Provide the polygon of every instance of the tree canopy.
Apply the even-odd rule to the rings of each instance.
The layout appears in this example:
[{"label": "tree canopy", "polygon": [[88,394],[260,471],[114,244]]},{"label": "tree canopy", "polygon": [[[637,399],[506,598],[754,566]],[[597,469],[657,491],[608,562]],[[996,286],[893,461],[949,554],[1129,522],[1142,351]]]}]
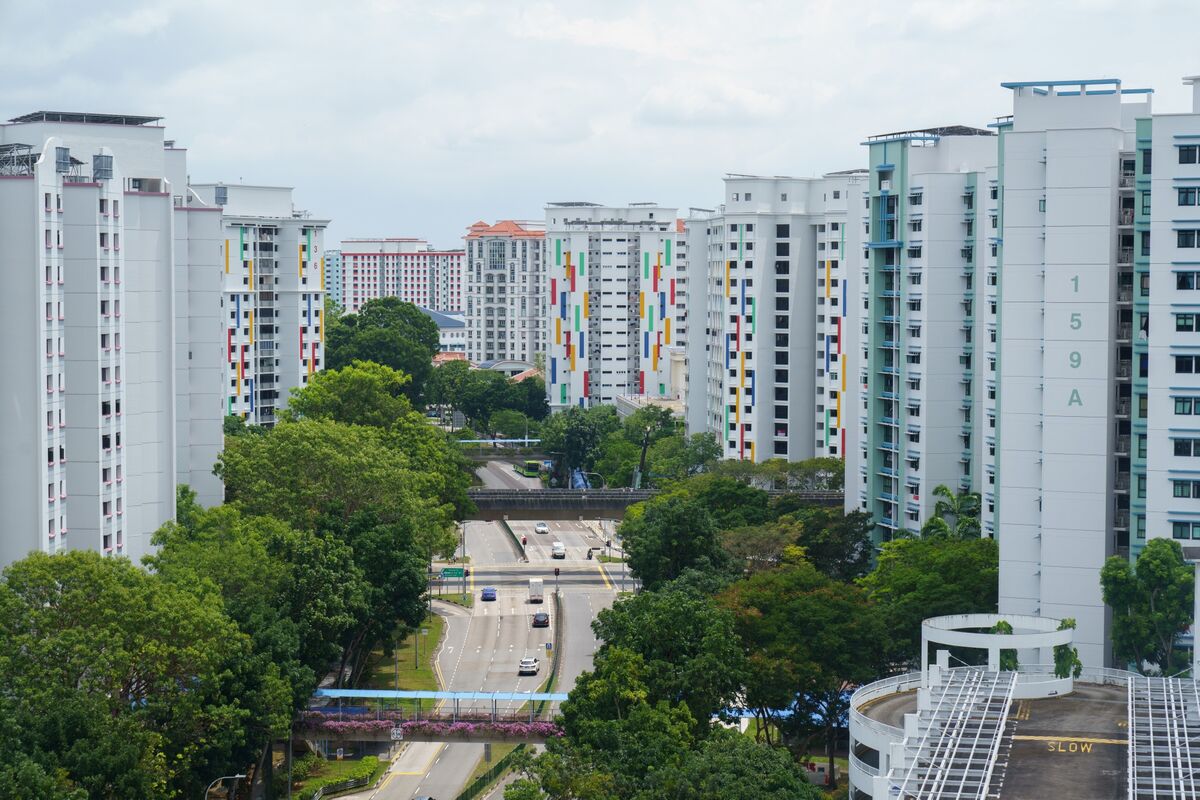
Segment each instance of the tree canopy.
[{"label": "tree canopy", "polygon": [[998,599],[998,546],[993,539],[921,539],[897,539],[884,544],[877,560],[876,568],[861,580],[861,584],[881,607],[893,650],[893,658],[919,662],[921,620],[928,617],[950,614],[996,612]]},{"label": "tree canopy", "polygon": [[24,764],[19,782],[33,785],[36,793],[55,798],[73,796],[79,788],[91,799],[145,798],[165,800],[196,791],[204,783],[209,763],[224,763],[244,742],[244,725],[252,713],[282,709],[286,721],[288,697],[269,664],[258,687],[273,698],[264,708],[250,709],[237,694],[229,692],[227,669],[249,654],[251,643],[224,614],[217,592],[191,590],[161,580],[126,561],[82,550],[53,556],[35,554],[6,568],[0,586],[0,670],[8,686],[0,711],[10,726],[4,735],[16,740],[21,757],[1,759],[7,764]]},{"label": "tree canopy", "polygon": [[697,500],[681,495],[659,495],[647,501],[639,514],[626,517],[619,528],[631,571],[649,590],[678,577],[688,568],[697,568],[703,571],[724,569],[729,559],[719,545],[716,526],[707,508]]},{"label": "tree canopy", "polygon": [[368,361],[393,368],[409,376],[411,380],[405,387],[405,393],[414,404],[421,404],[426,384],[432,372],[432,358],[439,350],[439,332],[433,320],[414,305],[391,296],[370,300],[362,305],[357,313],[332,318],[326,329],[326,367],[337,370],[358,361]]},{"label": "tree canopy", "polygon": [[1104,602],[1113,609],[1112,637],[1116,655],[1130,662],[1139,670],[1174,675],[1187,661],[1177,648],[1178,639],[1193,623],[1194,568],[1184,560],[1180,543],[1173,539],[1156,538],[1147,542],[1133,566],[1128,559],[1116,556],[1110,557],[1102,568],[1100,578]]}]

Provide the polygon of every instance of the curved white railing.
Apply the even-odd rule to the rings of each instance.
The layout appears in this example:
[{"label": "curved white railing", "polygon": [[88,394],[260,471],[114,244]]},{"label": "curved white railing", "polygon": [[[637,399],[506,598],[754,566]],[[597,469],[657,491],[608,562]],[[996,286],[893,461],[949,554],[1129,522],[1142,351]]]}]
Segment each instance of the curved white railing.
[{"label": "curved white railing", "polygon": [[852,729],[860,726],[888,739],[898,739],[903,737],[903,729],[872,718],[861,712],[859,708],[866,703],[885,696],[914,689],[921,685],[921,676],[919,671],[886,678],[861,687],[852,694],[850,716]]},{"label": "curved white railing", "polygon": [[870,765],[856,756],[852,749],[849,754],[849,763],[852,770],[857,770],[871,777],[877,776],[881,773],[878,768]]}]

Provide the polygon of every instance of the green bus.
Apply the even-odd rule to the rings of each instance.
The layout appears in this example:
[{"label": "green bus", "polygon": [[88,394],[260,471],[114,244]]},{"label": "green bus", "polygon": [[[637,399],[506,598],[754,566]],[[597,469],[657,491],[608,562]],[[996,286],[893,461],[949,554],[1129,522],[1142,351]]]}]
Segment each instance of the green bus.
[{"label": "green bus", "polygon": [[541,463],[537,460],[527,460],[522,463],[514,465],[514,469],[520,474],[527,477],[539,477]]}]

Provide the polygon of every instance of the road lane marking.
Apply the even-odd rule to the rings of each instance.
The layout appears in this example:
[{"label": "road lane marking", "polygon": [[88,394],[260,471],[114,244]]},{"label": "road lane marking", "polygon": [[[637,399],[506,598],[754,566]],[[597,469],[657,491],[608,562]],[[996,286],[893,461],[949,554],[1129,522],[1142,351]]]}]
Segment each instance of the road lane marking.
[{"label": "road lane marking", "polygon": [[603,566],[600,562],[596,562],[595,566],[603,580],[606,588],[612,591],[613,586]]},{"label": "road lane marking", "polygon": [[391,774],[406,776],[425,776],[439,757],[446,744],[440,744],[420,771],[396,771]]},{"label": "road lane marking", "polygon": [[1045,736],[1025,735],[1015,735],[1011,738],[1016,741],[1028,741],[1063,744],[1069,744],[1071,743],[1084,744],[1127,745],[1128,739],[1090,738],[1084,737]]}]

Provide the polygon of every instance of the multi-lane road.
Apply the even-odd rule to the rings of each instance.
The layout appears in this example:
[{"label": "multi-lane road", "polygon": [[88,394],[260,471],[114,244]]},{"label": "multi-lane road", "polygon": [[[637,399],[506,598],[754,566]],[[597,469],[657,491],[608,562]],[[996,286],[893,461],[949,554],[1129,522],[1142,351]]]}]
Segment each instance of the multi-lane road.
[{"label": "multi-lane road", "polygon": [[[535,534],[535,520],[511,522],[515,534],[527,538],[528,564],[520,560],[510,540],[497,522],[466,522],[464,538],[472,573],[465,583],[475,599],[471,610],[438,602],[434,609],[446,618],[446,633],[436,656],[435,671],[443,688],[455,691],[536,691],[546,679],[550,669],[546,643],[552,641],[556,625],[561,641],[560,672],[554,691],[569,692],[580,673],[590,668],[597,643],[590,626],[597,612],[613,603],[621,581],[620,565],[604,565],[586,558],[587,548],[603,548],[599,523],[549,521],[550,534]],[[482,744],[412,743],[406,747],[373,797],[379,800],[405,800],[425,794],[443,800],[457,795],[485,752]],[[517,663],[525,656],[541,658],[542,670],[538,676],[517,676]],[[529,579],[543,578],[546,601],[540,605],[529,603]],[[536,610],[551,613],[551,628],[532,628],[532,615]],[[561,541],[566,549],[566,559],[552,559],[552,542]],[[497,589],[497,601],[482,602],[479,595],[485,586]],[[552,594],[556,586],[561,594],[561,618],[555,613]],[[451,578],[445,591],[459,590],[459,581]]]}]

